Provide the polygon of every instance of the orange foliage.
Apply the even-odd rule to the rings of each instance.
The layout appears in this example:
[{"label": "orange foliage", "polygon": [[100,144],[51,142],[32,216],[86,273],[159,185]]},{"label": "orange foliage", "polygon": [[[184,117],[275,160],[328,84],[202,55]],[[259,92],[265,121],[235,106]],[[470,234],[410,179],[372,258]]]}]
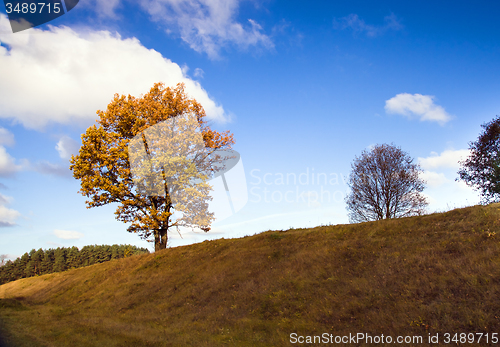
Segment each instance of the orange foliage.
[{"label": "orange foliage", "polygon": [[[155,250],[166,248],[169,228],[181,226],[177,221],[171,220],[173,206],[169,197],[141,195],[135,190],[128,158],[127,146],[132,138],[149,127],[173,117],[189,113],[196,115],[206,147],[213,149],[231,148],[234,143],[233,135],[228,131],[221,133],[210,129],[205,119],[206,115],[204,109],[197,101],[188,97],[181,82],[174,88],[165,87],[163,83],[156,83],[147,94],[140,98],[115,94],[113,101],[108,105],[106,111],[97,111],[97,125],[92,125],[82,136],[82,145],[78,155],[72,156],[70,168],[75,178],[81,181],[80,193],[88,198],[86,202],[88,208],[104,205],[115,202],[120,203],[115,213],[118,220],[131,224],[128,228],[129,232],[139,233],[142,238],[147,239],[154,235]],[[208,226],[198,226],[203,230],[208,231]]]}]

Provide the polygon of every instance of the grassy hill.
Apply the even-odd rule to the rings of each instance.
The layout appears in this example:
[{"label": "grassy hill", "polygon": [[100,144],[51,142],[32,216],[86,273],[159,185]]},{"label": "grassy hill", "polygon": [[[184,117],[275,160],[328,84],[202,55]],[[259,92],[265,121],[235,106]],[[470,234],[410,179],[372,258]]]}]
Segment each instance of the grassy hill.
[{"label": "grassy hill", "polygon": [[[500,333],[500,204],[476,206],[431,215],[350,225],[323,226],[310,229],[292,229],[284,231],[270,231],[239,239],[223,239],[136,256],[64,272],[19,280],[0,286],[0,318],[3,322],[5,339],[16,346],[291,346],[290,333],[299,336],[346,336],[359,333],[395,339],[399,336],[422,336],[424,343],[405,344],[416,346],[428,345],[428,336],[438,334],[440,344],[444,345],[446,334],[471,333],[488,333],[490,343],[494,333]],[[484,334],[480,343],[467,343],[467,346],[487,345]],[[360,339],[354,345],[364,345]]]}]

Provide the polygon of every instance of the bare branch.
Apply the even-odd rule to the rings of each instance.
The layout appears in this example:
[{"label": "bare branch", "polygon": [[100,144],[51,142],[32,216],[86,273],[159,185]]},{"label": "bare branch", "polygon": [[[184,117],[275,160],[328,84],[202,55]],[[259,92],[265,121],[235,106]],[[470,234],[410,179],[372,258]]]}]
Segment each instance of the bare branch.
[{"label": "bare branch", "polygon": [[367,221],[402,217],[422,214],[427,204],[425,198],[420,194],[425,187],[425,182],[418,177],[422,171],[418,165],[413,163],[413,159],[405,152],[393,145],[382,144],[374,147],[370,152],[364,151],[360,157],[356,157],[351,166],[352,170],[350,175],[348,184],[352,191],[346,198],[346,202],[350,221],[354,223]]}]

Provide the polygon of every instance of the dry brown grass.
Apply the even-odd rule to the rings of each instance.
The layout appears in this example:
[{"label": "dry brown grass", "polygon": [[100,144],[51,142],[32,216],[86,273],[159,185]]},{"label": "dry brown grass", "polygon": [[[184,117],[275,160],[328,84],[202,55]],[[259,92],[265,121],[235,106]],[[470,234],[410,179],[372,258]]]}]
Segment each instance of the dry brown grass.
[{"label": "dry brown grass", "polygon": [[27,346],[290,346],[290,333],[305,335],[364,333],[389,336],[421,335],[426,339],[429,333],[500,333],[500,204],[464,208],[431,215],[350,225],[324,226],[314,228],[267,232],[239,239],[222,239],[108,262],[74,270],[16,281],[0,286],[0,315],[13,342]]}]

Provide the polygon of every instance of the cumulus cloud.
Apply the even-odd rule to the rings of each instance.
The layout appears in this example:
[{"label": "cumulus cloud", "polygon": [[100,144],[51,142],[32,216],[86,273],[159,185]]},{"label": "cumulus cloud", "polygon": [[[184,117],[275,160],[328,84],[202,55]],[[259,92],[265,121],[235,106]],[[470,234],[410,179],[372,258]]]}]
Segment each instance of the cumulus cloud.
[{"label": "cumulus cloud", "polygon": [[0,177],[4,177],[11,176],[15,173],[23,169],[23,165],[20,165],[16,164],[16,160],[8,154],[5,148],[6,147],[0,146]]},{"label": "cumulus cloud", "polygon": [[356,14],[351,14],[343,18],[338,19],[334,19],[334,28],[341,29],[351,29],[355,33],[365,33],[369,37],[374,37],[379,36],[389,30],[399,30],[403,28],[403,26],[394,14],[389,15],[384,18],[384,25],[377,26],[368,24]]},{"label": "cumulus cloud", "polygon": [[4,128],[0,127],[0,177],[4,177],[13,175],[16,172],[22,169],[22,166],[17,164],[14,158],[10,156],[5,147],[3,146],[5,145],[9,146],[14,144],[14,135]]},{"label": "cumulus cloud", "polygon": [[442,173],[439,173],[431,171],[424,171],[419,177],[425,180],[427,186],[432,187],[432,188],[440,186],[451,181]]},{"label": "cumulus cloud", "polygon": [[[67,161],[62,164],[60,163],[53,163],[46,161],[40,161],[32,163],[25,159],[17,160],[11,157],[3,146],[0,146],[0,177],[5,176],[10,176],[19,171],[24,170],[35,171],[47,175],[63,177],[74,177],[69,167],[69,163]],[[61,158],[66,160],[70,159],[72,154],[77,154],[79,150],[79,144],[68,136],[62,136],[55,147]],[[0,184],[0,188],[6,187]]]},{"label": "cumulus cloud", "polygon": [[436,121],[442,125],[447,122],[452,118],[445,110],[444,108],[438,105],[434,104],[434,96],[417,94],[401,93],[386,101],[385,109],[388,114],[396,114],[405,116],[409,118],[418,118],[422,121]]},{"label": "cumulus cloud", "polygon": [[[21,171],[33,171],[41,173],[47,175],[63,177],[73,177],[72,173],[69,168],[69,164],[63,165],[57,163],[53,163],[46,161],[39,161],[35,163],[30,163],[27,159],[16,160],[13,158],[6,152],[4,147],[0,146],[0,177],[8,177],[13,176],[16,172]],[[18,161],[21,164],[16,164]]]},{"label": "cumulus cloud", "polygon": [[[72,177],[72,173],[69,169],[69,163],[62,164],[56,163],[51,163],[47,161],[39,161],[35,163],[31,163],[25,159],[17,160],[11,156],[10,156],[5,147],[1,145],[3,143],[14,143],[14,138],[9,132],[2,128],[0,128],[0,135],[6,135],[3,139],[8,139],[8,141],[2,141],[0,137],[0,178],[14,175],[17,172],[23,170],[29,170],[38,172],[44,174],[65,177]],[[55,148],[59,153],[60,157],[67,160],[74,154],[78,153],[79,148],[79,144],[68,136],[63,136],[58,142]],[[0,183],[0,188],[4,188],[6,187]],[[2,203],[2,199],[0,196],[0,204]]]},{"label": "cumulus cloud", "polygon": [[0,118],[12,118],[30,129],[41,129],[49,122],[67,124],[76,122],[86,126],[95,121],[97,109],[105,110],[115,93],[127,95],[139,96],[149,91],[155,82],[164,82],[166,86],[174,86],[179,82],[185,82],[187,93],[204,106],[208,118],[221,122],[227,121],[226,115],[222,107],[212,100],[198,82],[187,77],[179,66],[152,49],[147,49],[135,38],[122,39],[118,33],[91,30],[76,32],[69,28],[49,26],[49,31],[33,28],[21,35],[8,33],[11,27],[5,14],[0,15],[0,61]]},{"label": "cumulus cloud", "polygon": [[[0,177],[8,177],[12,176],[17,172],[23,170],[29,169],[30,165],[29,161],[25,159],[17,160],[10,155],[4,145],[12,145],[15,143],[14,139],[14,135],[4,128],[0,128]],[[0,188],[7,188],[2,184],[0,183]],[[1,205],[1,198],[0,203]]]},{"label": "cumulus cloud", "polygon": [[426,178],[433,175],[427,185],[426,196],[430,197],[429,202],[429,211],[445,211],[456,208],[478,204],[480,201],[480,196],[478,192],[461,181],[455,181],[453,176],[452,178],[446,177],[446,181],[443,181],[442,174],[430,173]]},{"label": "cumulus cloud", "polygon": [[167,33],[176,33],[193,49],[198,52],[204,52],[211,58],[218,58],[220,49],[229,44],[233,44],[242,49],[246,49],[251,46],[259,46],[269,49],[274,47],[272,40],[263,32],[263,28],[256,22],[249,18],[244,25],[236,20],[240,0],[221,0],[217,1],[209,0],[141,0],[141,5],[151,16],[154,20],[163,24]]},{"label": "cumulus cloud", "polygon": [[56,163],[51,163],[47,161],[41,161],[32,166],[33,170],[46,175],[47,175],[64,177],[69,178],[74,176],[69,168],[69,164],[64,166]]},{"label": "cumulus cloud", "polygon": [[455,187],[454,189],[464,188],[460,185],[452,178],[447,177],[444,172],[437,172],[439,171],[443,171],[449,174],[452,170],[454,175],[456,171],[460,166],[459,161],[463,160],[469,155],[470,151],[466,149],[456,150],[451,149],[443,151],[439,154],[433,151],[429,157],[419,157],[418,162],[424,171],[421,176],[427,183],[427,186],[434,188],[446,185]]},{"label": "cumulus cloud", "polygon": [[72,154],[73,155],[79,154],[78,153],[80,146],[76,141],[67,136],[63,136],[58,142],[55,148],[58,152],[60,157],[63,159],[70,159]]},{"label": "cumulus cloud", "polygon": [[14,144],[14,135],[7,130],[7,129],[0,127],[0,145],[5,145],[10,146]]},{"label": "cumulus cloud", "polygon": [[5,196],[1,194],[0,195],[0,205],[5,205],[9,203],[10,201],[10,197]]},{"label": "cumulus cloud", "polygon": [[457,169],[460,167],[459,161],[463,161],[470,155],[470,151],[466,149],[462,149],[460,150],[446,150],[439,154],[435,152],[431,152],[431,156],[424,158],[419,157],[418,159],[420,166],[424,169],[448,168]]},{"label": "cumulus cloud", "polygon": [[19,217],[22,215],[17,211],[12,209],[8,209],[6,205],[10,204],[13,198],[0,194],[0,227],[10,227],[15,225],[15,220]]},{"label": "cumulus cloud", "polygon": [[83,237],[85,235],[83,234],[75,231],[63,230],[55,229],[54,231],[54,235],[59,238],[62,239],[68,240],[71,239],[79,239]]}]

